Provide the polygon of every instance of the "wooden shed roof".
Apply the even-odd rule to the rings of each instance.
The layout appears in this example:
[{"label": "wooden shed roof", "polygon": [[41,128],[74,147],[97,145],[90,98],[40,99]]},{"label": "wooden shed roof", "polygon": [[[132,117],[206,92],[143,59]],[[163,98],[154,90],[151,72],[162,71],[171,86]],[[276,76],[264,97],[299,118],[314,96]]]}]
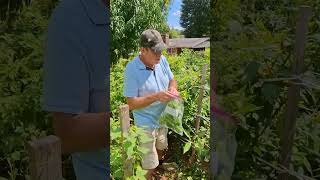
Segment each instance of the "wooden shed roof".
[{"label": "wooden shed roof", "polygon": [[169,48],[199,48],[210,47],[210,39],[208,38],[176,38],[174,39],[169,39]]}]

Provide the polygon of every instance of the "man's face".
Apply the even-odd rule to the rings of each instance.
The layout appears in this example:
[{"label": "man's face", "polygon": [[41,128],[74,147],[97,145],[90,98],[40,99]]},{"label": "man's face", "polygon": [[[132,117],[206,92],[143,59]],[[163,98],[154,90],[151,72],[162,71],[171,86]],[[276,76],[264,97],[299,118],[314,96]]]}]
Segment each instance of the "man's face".
[{"label": "man's face", "polygon": [[160,58],[162,53],[160,52],[155,52],[153,49],[149,48],[142,48],[142,51],[141,52],[145,59],[150,65],[154,65],[159,63],[160,62]]}]

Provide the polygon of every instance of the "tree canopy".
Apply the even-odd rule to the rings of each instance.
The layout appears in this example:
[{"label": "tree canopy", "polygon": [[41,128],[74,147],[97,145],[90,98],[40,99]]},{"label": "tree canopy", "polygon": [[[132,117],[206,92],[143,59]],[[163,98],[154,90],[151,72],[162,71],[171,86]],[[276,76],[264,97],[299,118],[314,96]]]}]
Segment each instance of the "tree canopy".
[{"label": "tree canopy", "polygon": [[111,20],[112,42],[111,55],[112,53],[112,62],[116,61],[120,57],[127,57],[129,53],[133,52],[138,49],[139,43],[139,39],[140,35],[144,30],[148,28],[152,28],[156,29],[162,33],[169,31],[169,29],[166,23],[166,19],[170,2],[169,0],[156,0],[152,1],[146,0],[135,0],[134,3],[131,1],[113,0],[111,3]]},{"label": "tree canopy", "polygon": [[182,0],[182,7],[180,23],[183,28],[185,29],[184,32],[185,37],[200,37],[207,36],[209,35],[210,25],[210,0]]}]

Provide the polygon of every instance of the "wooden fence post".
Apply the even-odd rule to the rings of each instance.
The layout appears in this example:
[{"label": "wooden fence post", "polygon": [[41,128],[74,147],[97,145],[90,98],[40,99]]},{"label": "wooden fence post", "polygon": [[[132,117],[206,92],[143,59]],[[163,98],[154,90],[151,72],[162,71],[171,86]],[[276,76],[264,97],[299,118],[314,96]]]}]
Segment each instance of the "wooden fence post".
[{"label": "wooden fence post", "polygon": [[[202,107],[202,102],[204,94],[204,87],[206,78],[206,74],[207,64],[204,64],[202,68],[201,78],[201,82],[199,95],[198,100],[197,114],[195,120],[195,134],[198,134],[199,129],[200,125],[200,118]],[[196,146],[192,145],[192,152],[190,160],[190,164],[192,164],[194,162],[195,156],[195,147]]]},{"label": "wooden fence post", "polygon": [[[286,119],[282,122],[282,126],[280,140],[280,156],[279,163],[282,168],[290,169],[291,156],[292,152],[292,148],[294,140],[294,136],[296,128],[296,119],[298,111],[298,105],[300,94],[300,89],[299,85],[291,84],[288,91],[288,95],[286,115]],[[308,25],[308,20],[311,14],[311,8],[307,6],[300,7],[299,16],[296,32],[296,42],[295,46],[296,56],[296,61],[293,66],[293,74],[298,75],[302,72],[304,64],[304,51],[307,37]],[[278,180],[290,180],[289,173],[285,172],[278,175]]]},{"label": "wooden fence post", "polygon": [[123,144],[124,143],[124,139],[128,136],[130,126],[129,107],[126,103],[125,105],[121,105],[119,108],[120,119],[120,123],[122,134],[121,142],[122,146],[122,156],[124,164],[124,179],[133,175],[133,169],[132,160],[127,157]]},{"label": "wooden fence post", "polygon": [[29,164],[31,179],[34,180],[61,180],[63,179],[62,175],[61,154],[61,143],[58,137],[52,135],[33,141],[27,143],[27,148],[30,160],[29,159]]}]

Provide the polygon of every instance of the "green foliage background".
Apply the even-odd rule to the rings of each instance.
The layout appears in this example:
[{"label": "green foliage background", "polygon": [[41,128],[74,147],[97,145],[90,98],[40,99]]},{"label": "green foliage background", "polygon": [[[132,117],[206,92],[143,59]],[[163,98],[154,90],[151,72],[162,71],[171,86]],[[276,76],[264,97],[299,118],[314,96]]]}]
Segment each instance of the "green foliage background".
[{"label": "green foliage background", "polygon": [[49,15],[51,10],[49,5],[38,2],[34,2],[29,5],[24,5],[19,9],[10,13],[12,17],[2,19],[0,23],[0,117],[0,142],[1,146],[0,151],[0,177],[3,176],[9,179],[28,179],[28,159],[26,152],[25,143],[31,139],[47,135],[52,133],[48,115],[42,111],[40,106],[41,102],[40,98],[42,93],[42,74],[43,46]]},{"label": "green foliage background", "polygon": [[[308,24],[309,30],[305,56],[305,62],[307,70],[319,73],[320,41],[320,0],[304,1],[295,0],[267,1],[257,0],[251,1],[231,0],[212,1],[212,7],[213,21],[211,39],[212,37],[212,49],[214,68],[217,80],[218,101],[230,112],[239,118],[241,122],[236,135],[239,144],[237,152],[234,179],[276,179],[275,167],[278,167],[279,151],[279,142],[281,123],[284,119],[288,89],[285,83],[279,82],[262,83],[263,79],[286,77],[291,76],[291,67],[295,59],[294,45],[295,41],[295,31],[299,5],[310,5],[314,12]],[[292,162],[290,171],[317,179],[320,175],[319,167],[320,161],[320,126],[319,122],[320,98],[319,90],[312,88],[303,88],[300,94],[302,98],[299,103],[299,114],[297,122],[297,129],[294,144]],[[319,75],[318,80],[312,79],[314,83],[319,85]]]}]

